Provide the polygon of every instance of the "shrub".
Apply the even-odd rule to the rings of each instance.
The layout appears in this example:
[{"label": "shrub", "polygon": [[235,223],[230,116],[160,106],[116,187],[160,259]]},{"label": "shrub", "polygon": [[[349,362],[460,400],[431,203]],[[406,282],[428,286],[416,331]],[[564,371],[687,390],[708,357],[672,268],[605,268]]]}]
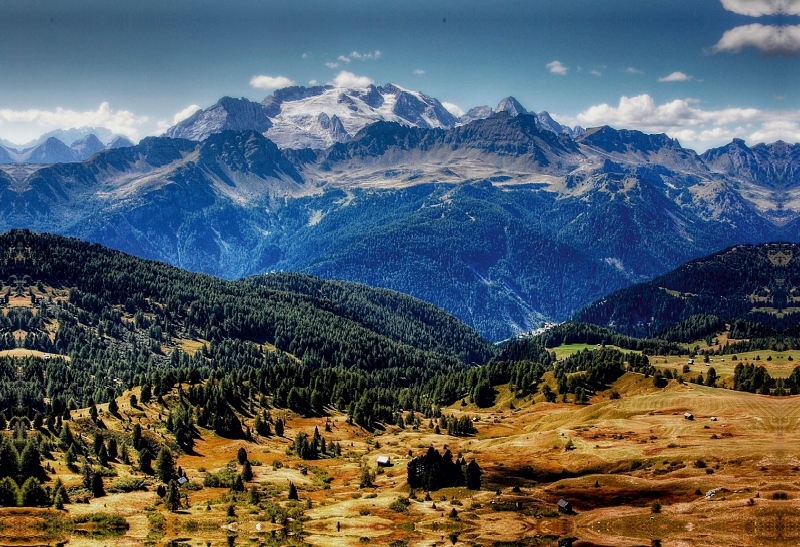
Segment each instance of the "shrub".
[{"label": "shrub", "polygon": [[398,498],[389,505],[389,509],[399,513],[403,513],[407,511],[407,507],[410,505],[410,501],[406,498]]},{"label": "shrub", "polygon": [[146,490],[145,482],[144,478],[134,477],[117,478],[108,490],[110,493],[125,493],[140,490]]}]

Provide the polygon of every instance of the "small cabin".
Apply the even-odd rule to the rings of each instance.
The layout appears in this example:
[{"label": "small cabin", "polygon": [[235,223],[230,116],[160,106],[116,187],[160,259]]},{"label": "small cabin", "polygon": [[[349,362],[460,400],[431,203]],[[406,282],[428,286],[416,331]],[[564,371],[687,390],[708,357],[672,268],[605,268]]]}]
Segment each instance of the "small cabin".
[{"label": "small cabin", "polygon": [[685,413],[684,414],[684,418],[687,420],[694,420],[694,415],[691,413],[687,412]]},{"label": "small cabin", "polygon": [[391,466],[391,462],[389,457],[384,455],[377,457],[377,465],[382,467],[386,467]]},{"label": "small cabin", "polygon": [[687,364],[689,365],[693,365],[694,363],[694,359],[689,359]]},{"label": "small cabin", "polygon": [[188,483],[189,481],[187,480],[189,479],[184,476],[177,478],[177,484],[180,486],[182,486]]},{"label": "small cabin", "polygon": [[560,513],[567,514],[572,514],[573,511],[571,503],[561,498],[557,503],[557,508]]}]

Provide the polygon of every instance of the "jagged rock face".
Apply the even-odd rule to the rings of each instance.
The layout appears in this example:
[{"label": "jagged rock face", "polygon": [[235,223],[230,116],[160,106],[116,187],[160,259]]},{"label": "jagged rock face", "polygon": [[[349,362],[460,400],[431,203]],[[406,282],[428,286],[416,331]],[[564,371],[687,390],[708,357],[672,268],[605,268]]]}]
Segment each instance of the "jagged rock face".
[{"label": "jagged rock face", "polygon": [[207,138],[213,134],[228,130],[252,130],[263,133],[273,125],[268,115],[270,107],[244,99],[225,97],[207,110],[200,110],[187,119],[170,128],[164,135],[173,138],[182,138],[199,141]]},{"label": "jagged rock face", "polygon": [[723,173],[729,176],[777,189],[786,190],[800,186],[800,145],[791,145],[781,141],[770,144],[759,144],[750,149],[741,139],[734,139],[730,144],[716,149],[711,149],[702,154],[702,158],[712,171]]}]

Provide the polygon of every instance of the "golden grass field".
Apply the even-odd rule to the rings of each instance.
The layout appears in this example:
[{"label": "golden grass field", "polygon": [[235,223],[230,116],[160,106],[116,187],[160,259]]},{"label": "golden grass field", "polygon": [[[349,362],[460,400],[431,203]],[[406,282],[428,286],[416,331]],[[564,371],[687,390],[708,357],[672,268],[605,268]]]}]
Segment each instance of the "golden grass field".
[{"label": "golden grass field", "polygon": [[[149,477],[147,491],[114,494],[67,506],[66,514],[44,509],[0,509],[0,545],[54,545],[67,539],[70,546],[131,545],[279,545],[351,546],[372,545],[555,545],[559,538],[577,538],[575,545],[641,546],[660,540],[662,545],[794,545],[800,537],[797,526],[800,492],[800,398],[764,396],[671,381],[665,389],[654,388],[652,379],[630,372],[584,405],[543,402],[541,395],[516,400],[506,387],[499,387],[496,407],[485,409],[455,404],[444,413],[478,418],[476,435],[461,438],[433,432],[425,418],[419,431],[390,427],[373,433],[348,424],[344,415],[308,419],[273,409],[273,416],[287,417],[285,437],[257,438],[253,441],[224,439],[202,428],[193,454],[181,454],[177,460],[193,483],[202,484],[204,474],[235,464],[237,448],[244,447],[254,465],[255,478],[246,487],[255,486],[267,501],[303,515],[286,526],[270,522],[265,509],[249,504],[247,494],[232,495],[225,487],[187,491],[189,506],[176,513],[167,512],[155,492],[156,481]],[[420,492],[403,513],[389,507],[398,497],[409,497],[405,474],[410,452],[416,456],[431,446],[476,459],[484,471],[483,490],[447,489],[432,493],[428,502]],[[323,430],[326,419],[333,424],[326,440],[341,443],[343,456],[304,462],[286,451],[298,431]],[[55,525],[42,532],[35,529],[43,522],[102,512],[125,516],[131,528],[122,534],[80,533]],[[131,409],[127,394],[117,400],[122,420],[109,415],[105,404],[99,407],[104,425],[111,431],[123,431],[128,417],[158,435],[167,435],[160,425],[166,412],[157,402]],[[375,475],[374,488],[359,489],[360,466],[377,470],[377,456],[388,455],[394,464]],[[79,485],[81,478],[56,454],[48,463],[67,486]],[[761,351],[759,363],[770,364],[776,376],[796,354]],[[89,432],[88,410],[72,412],[73,433]],[[573,504],[576,515],[558,515],[554,506],[561,497]],[[685,359],[660,357],[656,366],[681,368]],[[722,377],[732,373],[734,362],[712,363]],[[298,487],[300,502],[286,501],[289,481]],[[120,478],[132,473],[130,466],[111,463]],[[714,488],[724,489],[708,500],[704,494]],[[235,506],[236,518],[225,517],[230,504]],[[661,513],[652,513],[651,503],[660,502]],[[684,420],[683,412],[693,412],[695,420]],[[174,403],[175,392],[165,398],[167,406]],[[737,356],[751,362],[757,354]],[[454,508],[459,520],[447,517]],[[707,370],[702,363],[691,369]]]}]

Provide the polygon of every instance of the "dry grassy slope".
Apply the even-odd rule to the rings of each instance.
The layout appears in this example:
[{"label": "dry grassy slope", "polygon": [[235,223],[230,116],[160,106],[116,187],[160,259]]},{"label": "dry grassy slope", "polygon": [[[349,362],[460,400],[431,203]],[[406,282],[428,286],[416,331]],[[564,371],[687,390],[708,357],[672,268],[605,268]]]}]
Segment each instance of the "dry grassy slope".
[{"label": "dry grassy slope", "polygon": [[[344,415],[331,416],[333,431],[322,435],[341,444],[345,456],[305,462],[286,453],[291,440],[300,430],[311,434],[316,425],[323,433],[325,419],[297,417],[288,413],[285,438],[259,438],[254,442],[224,439],[203,429],[194,455],[180,454],[178,461],[193,482],[202,482],[203,470],[217,471],[235,460],[237,448],[244,447],[256,464],[253,484],[284,506],[288,481],[296,483],[302,500],[311,499],[312,508],[306,511],[308,539],[313,545],[357,545],[362,536],[382,545],[409,535],[397,526],[414,521],[421,532],[412,535],[412,545],[438,540],[441,533],[423,528],[442,521],[453,507],[462,514],[463,540],[510,540],[555,529],[583,538],[602,538],[605,545],[633,544],[642,535],[638,522],[650,523],[648,504],[655,498],[671,504],[658,519],[670,530],[679,523],[709,527],[699,513],[723,523],[758,491],[766,499],[775,490],[788,491],[791,499],[800,494],[793,468],[800,464],[796,450],[800,419],[800,407],[794,398],[776,398],[672,382],[664,391],[654,388],[650,379],[638,374],[626,374],[607,391],[597,394],[587,406],[543,403],[539,394],[531,400],[514,399],[506,386],[500,386],[497,407],[483,410],[457,404],[444,412],[478,417],[476,436],[463,438],[433,433],[425,419],[420,431],[392,427],[378,435],[347,424]],[[485,471],[485,489],[477,493],[455,488],[433,494],[433,502],[412,502],[408,513],[396,513],[388,508],[397,497],[409,495],[404,476],[409,450],[418,455],[430,445],[476,458]],[[210,525],[190,534],[197,541],[224,541],[224,531],[220,530],[230,498],[226,489],[208,488],[188,492],[190,507],[180,514],[169,514],[166,538],[186,536],[185,525],[192,520]],[[125,515],[133,526],[128,535],[113,544],[138,544],[146,539],[149,528],[143,515],[147,506],[162,511],[152,481],[148,492],[117,494],[69,506],[70,515],[108,510]],[[103,404],[100,415],[109,432],[124,433],[127,417],[170,439],[160,425],[166,414],[155,402],[138,409],[130,409],[128,392],[118,400],[122,420],[109,416]],[[237,505],[237,527],[242,538],[253,534],[264,516],[240,499]],[[375,470],[377,455],[389,455],[395,465],[376,477],[374,489],[358,489],[361,463]],[[563,496],[573,502],[580,515],[563,521],[555,518],[535,519],[531,511],[551,511],[555,501]],[[78,484],[81,478],[67,469],[57,455],[51,464],[67,486]],[[695,491],[704,491],[725,485],[727,501],[706,502]],[[492,512],[491,501],[521,501],[523,512]],[[89,434],[88,410],[73,412],[75,433]],[[112,463],[121,477],[131,472],[128,467]],[[695,413],[695,421],[683,420],[684,410]],[[701,458],[709,465],[704,470],[692,464]],[[167,407],[175,404],[175,392],[166,397]],[[328,489],[321,480],[326,474],[333,478]],[[610,399],[611,389],[621,394],[621,399]],[[284,467],[275,470],[271,462],[280,461]],[[633,470],[630,462],[641,462],[642,466]],[[516,485],[522,488],[517,494],[509,490]],[[531,466],[533,475],[527,474],[523,466]],[[564,450],[570,440],[576,449]],[[763,500],[762,506],[779,503]]]}]

